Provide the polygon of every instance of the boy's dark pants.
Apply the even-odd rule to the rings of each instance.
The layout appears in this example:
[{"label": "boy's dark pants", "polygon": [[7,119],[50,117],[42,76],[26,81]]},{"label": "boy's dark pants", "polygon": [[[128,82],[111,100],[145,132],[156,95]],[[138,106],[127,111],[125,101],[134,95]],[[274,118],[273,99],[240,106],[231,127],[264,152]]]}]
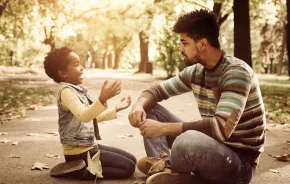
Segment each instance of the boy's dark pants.
[{"label": "boy's dark pants", "polygon": [[[136,158],[131,154],[127,152],[120,149],[103,145],[98,145],[98,146],[100,150],[100,159],[102,166],[102,174],[106,179],[109,178],[127,178],[133,175],[133,174],[135,170],[136,162]],[[89,179],[95,179],[95,176],[94,176],[84,169],[73,173],[69,173],[69,177],[79,177],[86,180]],[[87,166],[87,152],[77,155],[65,155],[65,160],[68,162],[81,159],[85,161]],[[91,158],[98,152],[98,148],[96,148],[89,150],[89,151]]]}]

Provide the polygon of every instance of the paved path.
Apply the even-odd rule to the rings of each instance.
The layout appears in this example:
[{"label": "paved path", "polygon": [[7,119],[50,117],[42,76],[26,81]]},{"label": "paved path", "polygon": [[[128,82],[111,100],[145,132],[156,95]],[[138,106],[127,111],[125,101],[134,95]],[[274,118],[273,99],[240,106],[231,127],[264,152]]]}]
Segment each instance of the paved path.
[{"label": "paved path", "polygon": [[[88,183],[93,183],[93,181],[80,181],[69,179],[57,179],[49,176],[49,170],[39,171],[31,171],[31,167],[35,161],[46,163],[50,167],[64,161],[58,136],[52,136],[46,133],[58,131],[57,124],[57,113],[56,104],[51,105],[28,113],[26,119],[10,121],[0,125],[0,132],[8,132],[8,135],[0,135],[0,140],[6,139],[13,141],[19,141],[19,146],[14,146],[10,143],[0,143],[0,184],[32,184],[36,183],[49,184],[60,183],[65,184]],[[290,175],[290,162],[277,162],[267,154],[276,154],[289,153],[290,145],[285,144],[290,138],[290,132],[285,132],[282,125],[278,125],[275,127],[268,126],[267,140],[265,150],[262,155],[261,160],[252,184],[272,184],[276,183],[283,184],[289,183]],[[119,112],[118,119],[100,124],[100,128],[102,139],[101,143],[124,149],[134,154],[137,158],[141,158],[145,153],[141,135],[138,130],[130,126],[127,117],[129,109]],[[184,120],[200,119],[192,93],[188,93],[161,103]],[[109,105],[115,104],[122,96],[131,95],[133,103],[135,101],[143,89],[148,87],[157,81],[151,80],[132,80],[127,78],[123,80],[123,90],[120,96],[116,97],[109,101]],[[129,179],[123,180],[101,180],[96,183],[102,184],[131,184],[137,181],[144,181],[144,176],[136,169],[134,176]],[[91,96],[99,94],[99,89],[103,81],[93,77],[86,80],[85,84],[89,89]],[[55,154],[60,155],[60,159],[54,159],[46,157],[46,154]],[[133,137],[125,138],[121,139],[116,136],[132,133]],[[38,133],[40,136],[27,136],[27,133]],[[275,168],[280,173],[273,173],[268,171]],[[12,155],[20,156],[20,158],[8,158]]]}]

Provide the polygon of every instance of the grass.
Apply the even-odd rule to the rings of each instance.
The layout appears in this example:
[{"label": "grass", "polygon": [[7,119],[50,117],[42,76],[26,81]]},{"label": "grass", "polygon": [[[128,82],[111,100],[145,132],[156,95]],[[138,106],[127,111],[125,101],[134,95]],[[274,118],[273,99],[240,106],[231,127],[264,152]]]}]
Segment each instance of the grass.
[{"label": "grass", "polygon": [[264,103],[267,114],[267,118],[277,123],[290,123],[290,88],[279,86],[269,86],[263,85],[261,86],[261,90],[263,97]]},{"label": "grass", "polygon": [[7,84],[1,86],[0,91],[0,122],[3,123],[3,122],[18,118],[22,118],[26,116],[26,111],[31,110],[35,110],[39,108],[37,107],[44,106],[45,106],[52,103],[52,102],[55,97],[55,91],[44,86],[36,87],[20,87],[8,85]]}]

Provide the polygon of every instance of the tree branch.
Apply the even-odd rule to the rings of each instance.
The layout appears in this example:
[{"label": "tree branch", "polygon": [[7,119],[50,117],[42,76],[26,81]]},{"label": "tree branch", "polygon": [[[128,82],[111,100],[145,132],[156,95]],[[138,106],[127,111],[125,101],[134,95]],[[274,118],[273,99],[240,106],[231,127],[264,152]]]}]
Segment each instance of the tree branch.
[{"label": "tree branch", "polygon": [[9,0],[6,0],[3,5],[0,5],[0,17],[1,17],[7,5]]},{"label": "tree branch", "polygon": [[189,0],[185,0],[185,2],[191,3],[201,7],[205,9],[207,9],[209,8],[203,5]]}]

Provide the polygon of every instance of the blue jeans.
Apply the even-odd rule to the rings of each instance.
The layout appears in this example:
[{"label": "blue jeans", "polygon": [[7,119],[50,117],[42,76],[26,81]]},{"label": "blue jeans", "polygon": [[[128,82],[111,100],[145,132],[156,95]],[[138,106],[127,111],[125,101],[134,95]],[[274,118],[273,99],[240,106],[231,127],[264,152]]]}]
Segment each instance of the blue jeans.
[{"label": "blue jeans", "polygon": [[[195,173],[193,174],[200,179],[200,183],[227,184],[247,184],[251,181],[255,166],[242,157],[243,151],[239,152],[234,148],[233,149],[228,147],[222,143],[200,132],[193,130],[189,130],[177,137],[164,136],[155,138],[144,138],[144,143],[147,156],[152,157],[160,157],[160,152],[165,151],[170,154],[167,160],[169,161],[171,169],[176,172],[191,173]],[[146,110],[148,120],[149,119],[153,119],[162,122],[181,122],[183,121],[171,113],[159,104],[158,104]]]}]

